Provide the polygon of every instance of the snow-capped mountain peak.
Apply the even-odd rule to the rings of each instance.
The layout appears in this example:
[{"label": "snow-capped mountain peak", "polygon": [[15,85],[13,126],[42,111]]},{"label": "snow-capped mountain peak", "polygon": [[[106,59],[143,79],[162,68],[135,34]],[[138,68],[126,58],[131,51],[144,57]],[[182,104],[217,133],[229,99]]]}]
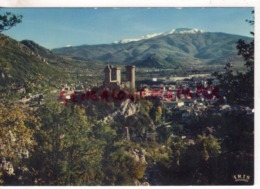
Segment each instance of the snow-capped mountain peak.
[{"label": "snow-capped mountain peak", "polygon": [[192,33],[190,34],[194,33],[192,34],[198,33],[202,33],[206,31],[204,31],[199,29],[193,28],[194,29],[188,28],[176,28],[178,29],[174,29],[168,32],[163,33],[163,35],[169,35],[174,33],[178,33],[182,34],[187,33]]},{"label": "snow-capped mountain peak", "polygon": [[155,33],[153,34],[149,34],[144,36],[138,37],[140,38],[125,39],[118,41],[113,42],[117,44],[122,43],[120,44],[124,43],[127,43],[137,41],[148,39],[158,36],[164,33]]},{"label": "snow-capped mountain peak", "polygon": [[198,33],[202,33],[206,31],[204,31],[199,29],[183,28],[179,28],[175,29],[172,29],[172,30],[168,32],[163,32],[159,33],[149,34],[144,36],[138,37],[140,38],[125,39],[113,42],[116,44],[123,44],[136,41],[144,40],[152,38],[159,36],[165,36],[170,35],[176,33],[183,34],[188,33],[193,34]]}]

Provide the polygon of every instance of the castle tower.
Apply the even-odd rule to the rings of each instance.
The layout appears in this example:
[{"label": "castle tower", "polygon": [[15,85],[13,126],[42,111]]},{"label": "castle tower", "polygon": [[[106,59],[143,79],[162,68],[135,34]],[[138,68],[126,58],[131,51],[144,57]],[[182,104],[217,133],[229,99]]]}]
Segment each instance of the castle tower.
[{"label": "castle tower", "polygon": [[115,67],[115,69],[111,64],[107,64],[107,65],[104,70],[105,75],[104,86],[110,88],[115,88],[113,89],[120,87],[121,81],[121,72],[120,68]]},{"label": "castle tower", "polygon": [[126,70],[126,77],[127,81],[131,82],[130,83],[130,87],[131,89],[135,89],[135,66],[133,65],[127,65],[129,66],[125,66]]},{"label": "castle tower", "polygon": [[117,78],[118,83],[121,84],[121,72],[120,68],[117,68],[116,72]]},{"label": "castle tower", "polygon": [[120,68],[116,67],[114,68],[112,68],[112,72],[111,77],[112,82],[117,82],[115,83],[121,84],[121,72]]},{"label": "castle tower", "polygon": [[107,87],[111,82],[112,78],[111,79],[112,65],[108,64],[107,65],[104,70],[105,75],[105,79],[104,83]]}]

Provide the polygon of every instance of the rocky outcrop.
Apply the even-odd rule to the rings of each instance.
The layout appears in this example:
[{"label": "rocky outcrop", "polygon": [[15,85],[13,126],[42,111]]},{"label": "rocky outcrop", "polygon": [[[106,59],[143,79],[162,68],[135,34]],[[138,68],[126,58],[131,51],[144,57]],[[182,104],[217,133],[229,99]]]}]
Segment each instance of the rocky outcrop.
[{"label": "rocky outcrop", "polygon": [[135,114],[139,111],[139,106],[140,105],[136,104],[129,99],[124,100],[126,101],[122,101],[122,102],[119,109],[111,114],[102,119],[101,121],[106,123],[111,122],[117,119],[124,118],[124,119]]},{"label": "rocky outcrop", "polygon": [[136,104],[129,99],[126,99],[126,100],[122,102],[120,110],[122,114],[125,117],[123,118],[127,118],[129,116],[133,115],[137,112],[137,108]]},{"label": "rocky outcrop", "polygon": [[147,164],[145,157],[146,152],[145,149],[141,148],[142,149],[132,149],[130,153],[130,154],[133,158],[135,162],[139,162],[143,164]]},{"label": "rocky outcrop", "polygon": [[133,180],[135,181],[133,181],[135,186],[149,186],[151,185],[147,182],[141,182],[136,179]]},{"label": "rocky outcrop", "polygon": [[14,175],[14,168],[11,162],[10,161],[6,161],[5,157],[4,159],[3,157],[0,163],[0,170],[4,171],[6,174],[10,175]]}]

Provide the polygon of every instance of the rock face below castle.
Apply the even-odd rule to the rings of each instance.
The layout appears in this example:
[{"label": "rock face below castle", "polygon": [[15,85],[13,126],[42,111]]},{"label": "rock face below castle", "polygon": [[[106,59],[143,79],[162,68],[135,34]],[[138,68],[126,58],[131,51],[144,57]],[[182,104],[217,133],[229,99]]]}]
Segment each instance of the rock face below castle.
[{"label": "rock face below castle", "polygon": [[122,102],[119,110],[109,115],[103,119],[103,122],[109,122],[121,117],[123,117],[125,119],[130,116],[134,115],[135,114],[139,111],[139,106],[137,105],[129,99],[126,99],[126,100]]}]

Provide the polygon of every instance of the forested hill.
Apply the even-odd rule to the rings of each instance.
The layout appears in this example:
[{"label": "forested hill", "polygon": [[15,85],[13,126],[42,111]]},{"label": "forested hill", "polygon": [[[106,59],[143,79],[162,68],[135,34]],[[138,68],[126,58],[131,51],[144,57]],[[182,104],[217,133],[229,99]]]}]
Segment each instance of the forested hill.
[{"label": "forested hill", "polygon": [[[59,71],[52,65],[49,62],[51,54],[47,54],[47,48],[43,54],[43,48],[37,45],[38,49],[32,49],[33,46],[30,47],[28,42],[18,42],[7,36],[0,34],[0,85],[1,93],[4,93],[17,90],[19,88],[25,88],[27,92],[39,88],[56,85],[54,83],[64,80],[66,80],[66,76]],[[42,51],[38,52],[40,48]],[[35,48],[35,42],[34,45]]]},{"label": "forested hill", "polygon": [[67,47],[57,49],[53,49],[53,53],[61,55],[69,55],[77,57],[82,57],[106,62],[108,61],[114,63],[123,63],[128,64],[132,63],[138,66],[147,67],[173,67],[180,66],[203,65],[223,65],[227,63],[227,61],[240,62],[242,66],[242,59],[237,56],[237,51],[236,46],[239,39],[247,41],[253,40],[248,37],[230,34],[213,32],[204,32],[199,30],[189,29],[177,29],[171,32],[167,32],[160,34],[151,34],[146,37],[144,36],[139,39],[126,39],[111,44],[95,45],[87,45]]}]

